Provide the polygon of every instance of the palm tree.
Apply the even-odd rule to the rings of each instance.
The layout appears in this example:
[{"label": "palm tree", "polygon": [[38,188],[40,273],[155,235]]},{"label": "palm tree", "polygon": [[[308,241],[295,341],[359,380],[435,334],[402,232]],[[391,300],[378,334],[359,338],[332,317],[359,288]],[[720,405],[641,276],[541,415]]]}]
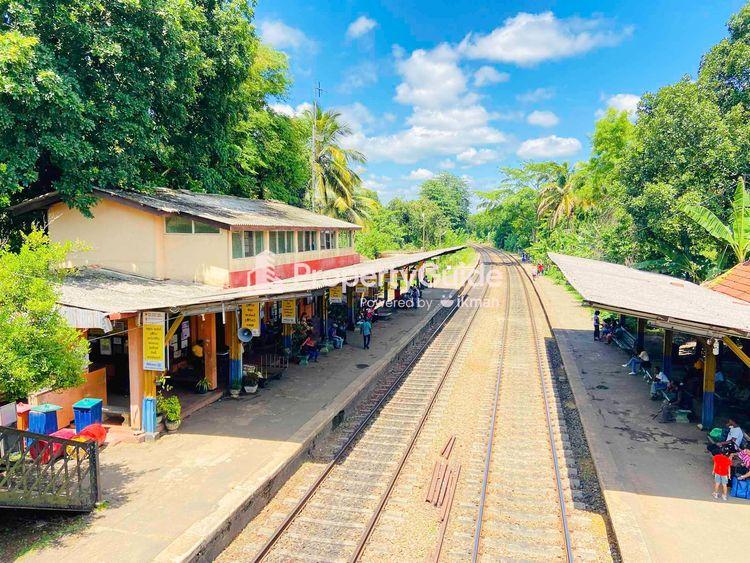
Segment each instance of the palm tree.
[{"label": "palm tree", "polygon": [[738,263],[744,262],[750,252],[750,197],[746,191],[744,178],[740,177],[738,181],[732,204],[731,225],[725,224],[710,210],[700,205],[686,205],[681,208],[683,212],[713,237],[725,243],[731,248],[735,255]]},{"label": "palm tree", "polygon": [[537,208],[537,214],[539,218],[547,216],[549,226],[553,228],[566,219],[570,218],[578,207],[585,206],[586,202],[581,199],[577,192],[579,178],[574,168],[567,163],[551,163],[545,163],[545,171],[540,171],[542,178],[539,187],[539,200]]},{"label": "palm tree", "polygon": [[[361,185],[361,179],[352,167],[356,163],[366,163],[366,157],[358,151],[341,147],[340,144],[343,138],[351,134],[351,128],[341,120],[341,113],[331,110],[323,111],[317,107],[314,123],[315,138],[313,144],[312,172],[307,196],[314,210],[330,211],[335,209],[337,213],[347,213],[355,204],[355,194],[357,187]],[[307,110],[303,118],[312,133],[313,127],[313,110]]]},{"label": "palm tree", "polygon": [[372,191],[359,185],[354,188],[351,202],[347,202],[344,198],[338,197],[325,206],[322,210],[323,214],[334,217],[353,223],[360,225],[364,225],[371,220],[380,205],[376,193],[374,196]]}]

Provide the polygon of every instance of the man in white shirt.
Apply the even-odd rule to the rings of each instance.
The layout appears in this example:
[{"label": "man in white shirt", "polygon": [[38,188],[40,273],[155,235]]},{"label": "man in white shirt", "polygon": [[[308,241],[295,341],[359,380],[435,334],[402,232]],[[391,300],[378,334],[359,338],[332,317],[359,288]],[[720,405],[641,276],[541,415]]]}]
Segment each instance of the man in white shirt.
[{"label": "man in white shirt", "polygon": [[664,372],[657,367],[656,366],[657,375],[653,379],[651,386],[651,397],[653,401],[659,398],[659,392],[667,388],[670,382],[670,381]]}]

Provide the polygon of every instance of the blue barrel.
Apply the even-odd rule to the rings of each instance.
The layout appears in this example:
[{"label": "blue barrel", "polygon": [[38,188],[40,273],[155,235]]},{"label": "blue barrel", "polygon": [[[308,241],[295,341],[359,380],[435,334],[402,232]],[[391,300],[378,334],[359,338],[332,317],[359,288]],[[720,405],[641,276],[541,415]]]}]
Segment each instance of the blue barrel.
[{"label": "blue barrel", "polygon": [[29,414],[29,431],[41,434],[50,434],[58,430],[57,410],[61,410],[61,406],[45,403],[40,405],[32,407]]},{"label": "blue barrel", "polygon": [[76,433],[80,433],[83,429],[92,424],[102,422],[102,407],[103,403],[102,399],[92,398],[84,398],[73,404]]}]

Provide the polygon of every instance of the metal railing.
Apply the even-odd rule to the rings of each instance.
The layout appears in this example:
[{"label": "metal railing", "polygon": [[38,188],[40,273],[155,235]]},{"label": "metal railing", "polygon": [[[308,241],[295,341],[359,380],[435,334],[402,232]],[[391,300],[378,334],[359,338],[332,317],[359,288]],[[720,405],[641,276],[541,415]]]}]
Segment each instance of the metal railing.
[{"label": "metal railing", "polygon": [[0,426],[0,507],[87,511],[93,509],[100,496],[98,445],[94,442],[71,440]]}]

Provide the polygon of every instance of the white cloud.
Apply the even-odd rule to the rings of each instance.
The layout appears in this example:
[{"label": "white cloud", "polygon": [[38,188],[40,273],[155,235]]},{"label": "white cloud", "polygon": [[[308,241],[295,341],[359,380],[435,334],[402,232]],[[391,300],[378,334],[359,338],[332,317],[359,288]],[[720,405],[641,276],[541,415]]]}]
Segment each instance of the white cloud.
[{"label": "white cloud", "polygon": [[590,19],[575,17],[559,19],[551,12],[536,14],[520,12],[516,16],[506,19],[501,26],[496,28],[488,34],[469,34],[460,44],[459,49],[463,55],[469,58],[516,64],[522,66],[531,66],[543,61],[560,59],[585,53],[599,47],[610,47],[618,44],[632,33],[632,28],[615,29],[611,22],[598,16]]},{"label": "white cloud", "polygon": [[429,179],[433,177],[434,173],[427,169],[423,168],[419,168],[415,170],[412,170],[408,176],[408,180],[415,180],[420,181]]},{"label": "white cloud", "polygon": [[395,114],[387,112],[383,114],[383,118],[386,122],[391,123],[395,122],[397,118]]},{"label": "white cloud", "polygon": [[360,88],[376,83],[378,79],[378,74],[377,67],[373,61],[364,61],[344,71],[343,83],[339,86],[339,90],[348,93]]},{"label": "white cloud", "polygon": [[[611,96],[606,99],[606,107],[615,109],[618,111],[625,111],[631,116],[635,115],[641,98],[638,95],[625,93],[620,93]],[[601,117],[605,112],[602,110],[597,111],[597,116]]]},{"label": "white cloud", "polygon": [[352,39],[360,38],[375,29],[379,25],[376,21],[363,15],[359,17],[349,25],[346,34],[347,38]]},{"label": "white cloud", "polygon": [[260,34],[263,41],[278,49],[301,50],[305,50],[309,52],[315,52],[317,49],[317,44],[311,39],[306,36],[304,32],[296,28],[287,25],[280,20],[265,20],[260,23]]},{"label": "white cloud", "polygon": [[551,136],[526,140],[521,145],[516,154],[520,157],[526,159],[543,159],[565,157],[575,154],[581,150],[582,146],[579,140],[575,138],[563,138],[553,135]]},{"label": "white cloud", "polygon": [[448,159],[445,159],[438,164],[441,169],[448,170],[455,168],[455,164],[452,160]]},{"label": "white cloud", "polygon": [[370,112],[368,108],[359,102],[356,102],[352,104],[338,107],[335,109],[341,114],[342,120],[345,123],[351,128],[353,132],[358,132],[366,129],[376,121],[374,115]]},{"label": "white cloud", "polygon": [[495,84],[508,81],[511,76],[507,73],[498,71],[498,70],[491,66],[481,66],[474,74],[474,85],[477,87],[481,87],[487,85]]},{"label": "white cloud", "polygon": [[305,102],[293,107],[289,104],[279,103],[275,103],[269,104],[270,109],[279,114],[285,115],[289,117],[295,117],[300,115],[306,111],[312,108],[312,104]]},{"label": "white cloud", "polygon": [[397,86],[395,100],[403,104],[424,107],[441,107],[458,102],[467,89],[465,75],[458,65],[459,58],[456,52],[447,44],[442,44],[429,51],[421,49],[416,50],[407,58],[398,58],[396,65],[397,71],[403,79],[402,83]]},{"label": "white cloud", "polygon": [[468,166],[477,166],[491,162],[499,159],[499,152],[489,149],[476,149],[472,147],[457,155],[456,159]]},{"label": "white cloud", "polygon": [[559,119],[557,115],[550,111],[538,111],[538,110],[530,113],[527,117],[527,122],[532,125],[543,127],[553,127],[559,123]]},{"label": "white cloud", "polygon": [[523,103],[535,103],[552,99],[555,95],[555,92],[553,88],[536,88],[536,89],[517,95],[516,99]]}]

